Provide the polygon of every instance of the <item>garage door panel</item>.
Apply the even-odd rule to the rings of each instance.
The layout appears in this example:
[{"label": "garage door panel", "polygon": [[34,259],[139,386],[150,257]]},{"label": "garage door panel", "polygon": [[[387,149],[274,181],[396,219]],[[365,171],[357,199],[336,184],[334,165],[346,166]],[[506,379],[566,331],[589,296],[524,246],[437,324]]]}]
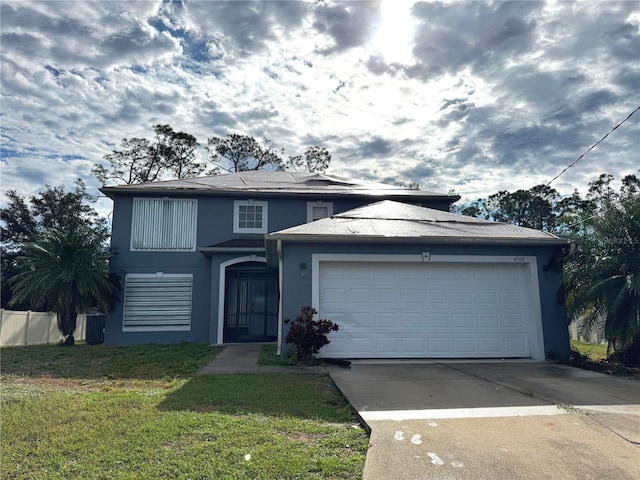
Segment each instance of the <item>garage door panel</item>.
[{"label": "garage door panel", "polygon": [[401,350],[406,353],[408,358],[413,357],[420,356],[425,349],[424,340],[422,337],[418,338],[412,337],[401,337]]},{"label": "garage door panel", "polygon": [[373,271],[373,277],[377,284],[391,284],[395,283],[398,279],[398,273],[396,268],[393,268],[393,265],[387,264],[374,264]]},{"label": "garage door panel", "polygon": [[431,352],[433,356],[444,356],[449,355],[452,350],[452,342],[451,338],[447,337],[441,337],[435,336],[427,338],[427,351]]},{"label": "garage door panel", "polygon": [[395,307],[401,300],[401,294],[399,290],[393,289],[376,288],[368,291],[374,291],[375,293],[373,297],[370,301],[376,304],[393,304]]},{"label": "garage door panel", "polygon": [[393,312],[383,312],[379,313],[375,313],[375,324],[378,329],[397,329],[398,321],[398,314]]},{"label": "garage door panel", "polygon": [[502,314],[502,324],[503,328],[508,329],[524,329],[526,326],[526,320],[524,315],[517,313],[513,314]]},{"label": "garage door panel", "polygon": [[[343,279],[348,278],[356,272],[351,272],[347,265],[334,264],[331,269],[323,272],[323,276],[327,282],[331,282],[333,280],[339,281]],[[357,269],[358,272],[363,269]]]},{"label": "garage door panel", "polygon": [[449,313],[427,313],[427,330],[436,329],[449,329]]},{"label": "garage door panel", "polygon": [[513,337],[508,337],[504,339],[504,349],[507,354],[517,352],[525,351],[529,352],[529,344],[527,336],[515,336]]},{"label": "garage door panel", "polygon": [[478,317],[478,327],[480,330],[495,329],[499,329],[501,324],[500,319],[500,315],[493,313],[486,314],[478,314],[477,319]]},{"label": "garage door panel", "polygon": [[471,267],[472,271],[472,277],[475,282],[489,282],[494,283],[498,275],[496,268],[485,268],[481,265],[474,265]]},{"label": "garage door panel", "polygon": [[457,330],[461,329],[465,330],[474,328],[474,314],[452,314],[452,329]]},{"label": "garage door panel", "polygon": [[423,305],[425,302],[425,294],[423,289],[408,289],[400,291],[402,305],[412,304],[416,304]]},{"label": "garage door panel", "polygon": [[370,304],[372,301],[374,296],[371,289],[357,288],[352,288],[348,290],[348,294],[347,296],[351,304]]},{"label": "garage door panel", "polygon": [[525,296],[523,291],[519,289],[504,289],[500,292],[501,296],[501,300],[503,304],[510,305],[522,305],[526,303],[524,296]]},{"label": "garage door panel", "polygon": [[335,288],[325,288],[323,291],[323,299],[324,303],[328,306],[332,304],[339,304],[341,305],[348,304],[349,300],[348,295],[348,291],[343,289]]},{"label": "garage door panel", "polygon": [[401,320],[401,325],[403,330],[414,330],[421,331],[424,329],[426,320],[424,313],[416,312],[415,313],[409,312],[404,312],[400,314]]},{"label": "garage door panel", "polygon": [[440,269],[447,273],[449,278],[453,281],[457,282],[466,281],[471,281],[475,278],[474,275],[473,266],[469,265],[461,264],[450,264],[452,265],[439,264],[437,269]]},{"label": "garage door panel", "polygon": [[327,347],[331,347],[336,349],[336,351],[342,354],[346,353],[354,356],[359,355],[365,355],[371,351],[372,345],[375,345],[375,336],[360,336],[346,335],[342,337],[338,337],[331,333],[331,342]]},{"label": "garage door panel", "polygon": [[424,270],[418,265],[411,264],[407,264],[404,268],[398,268],[398,279],[402,282],[413,282],[420,283],[424,282],[425,278],[425,274]]},{"label": "garage door panel", "polygon": [[401,339],[396,337],[384,337],[376,339],[376,350],[384,357],[395,356],[400,349],[401,345]]},{"label": "garage door panel", "polygon": [[489,355],[494,353],[492,352],[500,351],[502,348],[502,339],[494,337],[478,337],[478,351],[480,354]]},{"label": "garage door panel", "polygon": [[478,342],[477,338],[471,337],[454,337],[453,340],[453,350],[454,356],[472,356],[478,352],[478,348],[477,344]]},{"label": "garage door panel", "polygon": [[504,265],[497,265],[495,269],[497,276],[497,280],[505,284],[524,283],[525,280],[524,275],[525,271],[522,269],[516,269],[510,268],[509,263]]},{"label": "garage door panel", "polygon": [[449,358],[530,357],[529,307],[530,299],[528,265],[516,264],[409,263],[377,262],[320,262],[318,299],[321,318],[328,318],[340,325],[340,331],[330,333],[331,343],[320,352],[324,356],[339,356],[355,358],[417,358],[422,357]]},{"label": "garage door panel", "polygon": [[484,289],[482,290],[476,290],[476,301],[478,305],[496,305],[498,302],[498,292],[495,290]]},{"label": "garage door panel", "polygon": [[435,290],[431,289],[427,290],[426,294],[427,304],[446,304],[450,303],[449,291],[440,289],[441,290]]},{"label": "garage door panel", "polygon": [[451,299],[451,303],[454,304],[465,305],[469,305],[473,303],[473,294],[472,290],[460,290],[453,287],[450,291]]}]

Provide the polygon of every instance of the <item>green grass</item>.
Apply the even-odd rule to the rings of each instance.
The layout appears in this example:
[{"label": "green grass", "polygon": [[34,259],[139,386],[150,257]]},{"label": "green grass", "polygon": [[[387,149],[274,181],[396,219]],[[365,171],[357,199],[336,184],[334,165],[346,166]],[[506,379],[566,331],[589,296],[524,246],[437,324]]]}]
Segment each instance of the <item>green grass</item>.
[{"label": "green grass", "polygon": [[603,360],[607,358],[607,344],[595,344],[582,342],[575,340],[571,340],[571,347],[577,351],[581,354],[590,358],[591,360],[596,361]]},{"label": "green grass", "polygon": [[296,357],[295,352],[290,350],[289,354],[277,356],[277,345],[273,344],[264,344],[262,347],[257,363],[260,365],[296,366],[313,366],[322,365],[322,359],[311,358],[299,361]]},{"label": "green grass", "polygon": [[[183,344],[178,346],[102,347],[95,346],[53,347],[17,347],[2,349],[2,415],[0,451],[2,460],[0,478],[58,479],[75,478],[159,479],[168,478],[254,479],[361,478],[368,440],[349,407],[326,375],[253,374],[231,375],[199,375],[194,372],[218,352],[207,346]],[[135,367],[127,362],[135,360]]]},{"label": "green grass", "polygon": [[354,422],[354,417],[351,408],[335,387],[328,376],[324,375],[276,374],[203,375],[194,377],[166,396],[158,407],[167,410],[188,410],[209,411],[213,410],[234,415],[255,414],[271,416],[282,416],[317,419],[332,422]]},{"label": "green grass", "polygon": [[299,365],[294,355],[285,355],[277,356],[277,344],[266,344],[262,346],[262,348],[258,360],[258,365],[273,365],[288,366]]},{"label": "green grass", "polygon": [[39,376],[47,375],[64,378],[106,379],[142,379],[183,378],[192,375],[212,360],[222,350],[203,343],[184,343],[175,345],[157,345],[153,344],[130,347],[79,344],[74,346],[44,345],[1,348],[2,370],[16,375]]}]

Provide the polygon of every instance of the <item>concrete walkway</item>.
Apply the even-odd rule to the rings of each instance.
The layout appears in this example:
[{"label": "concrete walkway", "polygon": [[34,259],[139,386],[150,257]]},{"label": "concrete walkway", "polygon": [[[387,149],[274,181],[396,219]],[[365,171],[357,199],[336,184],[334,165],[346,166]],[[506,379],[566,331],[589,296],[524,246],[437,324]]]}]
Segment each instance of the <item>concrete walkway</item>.
[{"label": "concrete walkway", "polygon": [[251,343],[247,344],[229,344],[224,346],[224,350],[206,366],[200,370],[199,374],[226,374],[249,373],[279,373],[302,374],[319,374],[326,373],[326,369],[322,366],[293,366],[259,365],[257,363],[263,344],[257,343]]}]

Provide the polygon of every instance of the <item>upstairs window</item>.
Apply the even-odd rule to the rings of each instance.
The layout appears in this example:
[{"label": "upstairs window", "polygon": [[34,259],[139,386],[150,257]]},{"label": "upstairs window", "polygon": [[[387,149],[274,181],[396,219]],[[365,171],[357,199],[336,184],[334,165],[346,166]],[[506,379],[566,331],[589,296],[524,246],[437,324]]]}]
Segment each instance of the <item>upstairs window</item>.
[{"label": "upstairs window", "polygon": [[233,233],[243,233],[256,234],[267,233],[268,216],[267,201],[242,200],[236,200],[234,203],[234,218]]},{"label": "upstairs window", "polygon": [[133,206],[132,219],[131,250],[138,251],[194,251],[196,238],[197,200],[193,199],[147,198],[135,198]]},{"label": "upstairs window", "polygon": [[333,214],[333,206],[332,202],[316,201],[318,202],[307,202],[307,222],[310,222],[329,217]]}]

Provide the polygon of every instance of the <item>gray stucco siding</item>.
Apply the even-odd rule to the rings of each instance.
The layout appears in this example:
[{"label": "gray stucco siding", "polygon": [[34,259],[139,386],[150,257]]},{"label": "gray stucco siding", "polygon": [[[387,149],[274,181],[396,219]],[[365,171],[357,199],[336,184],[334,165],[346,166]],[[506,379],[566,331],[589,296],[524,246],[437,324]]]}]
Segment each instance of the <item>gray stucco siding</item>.
[{"label": "gray stucco siding", "polygon": [[[234,201],[255,199],[268,202],[268,231],[271,232],[307,223],[307,203],[320,201],[333,203],[333,213],[340,213],[370,203],[371,199],[361,197],[333,199],[317,196],[310,196],[290,198],[273,198],[247,195],[213,197],[215,196],[191,196],[187,195],[171,196],[171,198],[197,199],[197,220],[196,243],[197,247],[211,246],[228,240],[247,235],[233,233],[233,223]],[[130,251],[133,202],[134,198],[144,198],[140,195],[119,195],[115,198],[112,228],[112,247],[116,248],[119,255],[123,255]],[[150,194],[147,198],[162,198]],[[147,254],[150,252],[130,252]]]},{"label": "gray stucco siding", "polygon": [[[104,341],[110,344],[165,343],[184,341],[218,341],[220,306],[220,265],[231,260],[250,257],[251,253],[264,258],[265,252],[241,252],[217,253],[205,255],[196,249],[214,246],[233,239],[249,237],[263,239],[263,234],[246,235],[233,232],[234,212],[234,200],[268,201],[268,233],[307,223],[307,202],[332,202],[334,215],[387,197],[355,194],[326,196],[318,194],[307,195],[280,193],[276,195],[254,194],[250,192],[220,195],[183,192],[168,195],[157,193],[127,193],[114,194],[111,247],[114,254],[110,268],[121,277],[122,287],[119,300],[108,317]],[[191,326],[190,331],[150,331],[144,332],[122,331],[123,315],[124,287],[127,274],[154,274],[158,272],[193,275]],[[134,198],[162,198],[168,196],[173,199],[197,199],[197,219],[195,251],[143,251],[131,249],[132,217]],[[417,203],[408,198],[401,198],[400,200],[443,210],[449,210],[449,204],[445,201],[419,199]],[[291,289],[295,292],[304,282],[309,282],[309,297],[311,289],[311,275],[302,282],[292,282]],[[298,305],[285,315],[295,316],[303,304]],[[286,269],[293,269],[294,265],[287,263]],[[306,260],[310,272],[311,266],[310,258]],[[291,272],[284,274],[291,279]],[[298,274],[299,261],[295,269]],[[288,293],[285,298],[293,298]]]},{"label": "gray stucco siding", "polygon": [[[204,247],[214,245],[235,238],[246,236],[246,234],[233,233],[234,200],[250,200],[252,195],[226,196],[217,197],[207,196],[174,195],[170,198],[197,199],[197,216],[196,247]],[[334,215],[367,204],[376,199],[359,197],[334,199],[317,196],[306,196],[291,198],[268,198],[254,197],[268,202],[268,232],[271,232],[307,223],[307,203],[320,201],[332,202]],[[134,198],[142,198],[142,195],[117,195],[114,204],[112,231],[112,247],[123,265],[142,260],[132,258],[140,254],[146,263],[153,253],[163,254],[179,252],[165,252],[131,251],[131,241],[132,211]],[[435,208],[449,206],[445,203],[429,202],[428,206]],[[162,198],[150,194],[147,198]]]},{"label": "gray stucco siding", "polygon": [[[282,248],[284,261],[283,275],[282,318],[295,318],[303,306],[312,305],[312,287],[313,269],[312,254],[350,254],[419,255],[426,251],[434,255],[471,255],[494,256],[535,256],[537,260],[537,270],[545,354],[565,357],[569,356],[569,341],[565,308],[563,304],[558,302],[558,292],[562,283],[561,273],[556,269],[548,269],[558,251],[558,246],[515,246],[411,244],[393,244],[351,243],[347,244],[321,243],[283,242]],[[300,277],[300,263],[307,263],[307,272],[305,277]],[[284,324],[282,339],[286,336],[288,326]],[[285,352],[292,348],[283,342],[282,346]]]}]

